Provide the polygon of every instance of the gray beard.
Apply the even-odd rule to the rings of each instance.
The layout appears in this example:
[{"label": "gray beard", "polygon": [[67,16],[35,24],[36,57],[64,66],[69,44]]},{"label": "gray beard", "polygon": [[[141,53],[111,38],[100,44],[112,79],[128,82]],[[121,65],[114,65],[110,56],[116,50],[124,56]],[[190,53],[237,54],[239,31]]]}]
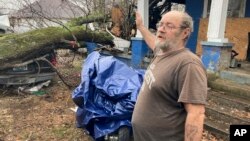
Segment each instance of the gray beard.
[{"label": "gray beard", "polygon": [[170,46],[170,42],[168,41],[166,41],[162,43],[157,40],[156,43],[155,47],[159,49],[164,50],[168,49]]}]

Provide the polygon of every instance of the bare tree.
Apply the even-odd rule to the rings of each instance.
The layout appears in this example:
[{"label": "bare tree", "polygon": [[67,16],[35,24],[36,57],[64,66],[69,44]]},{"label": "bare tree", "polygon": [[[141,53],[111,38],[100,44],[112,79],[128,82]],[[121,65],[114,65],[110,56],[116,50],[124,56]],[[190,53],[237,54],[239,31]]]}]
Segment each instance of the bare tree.
[{"label": "bare tree", "polygon": [[[100,2],[103,1],[96,0],[52,0],[54,1],[48,0],[0,0],[0,13],[10,15],[12,18],[11,22],[13,27],[15,25],[21,26],[25,27],[23,28],[29,27],[33,29],[41,28],[43,27],[54,26],[58,24],[61,25],[68,21],[72,18],[75,18],[81,16],[85,16],[89,15],[95,11],[99,11],[94,6],[96,2],[96,1]],[[105,9],[103,5],[102,6],[102,2],[99,7]],[[14,10],[18,10],[17,12],[13,12]],[[46,6],[46,3],[50,3],[48,4]]]}]

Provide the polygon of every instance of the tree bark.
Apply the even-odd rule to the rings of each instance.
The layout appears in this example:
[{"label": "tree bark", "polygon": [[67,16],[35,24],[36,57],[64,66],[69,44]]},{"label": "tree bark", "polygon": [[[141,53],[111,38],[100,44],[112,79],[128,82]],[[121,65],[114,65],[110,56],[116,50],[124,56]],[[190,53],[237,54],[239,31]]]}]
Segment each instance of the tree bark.
[{"label": "tree bark", "polygon": [[102,14],[96,15],[97,14],[93,15],[89,15],[85,17],[82,17],[76,18],[67,23],[67,26],[71,27],[76,26],[81,26],[79,25],[95,22],[100,22],[104,23],[110,20],[110,15],[106,14],[107,15]]},{"label": "tree bark", "polygon": [[94,42],[101,44],[106,44],[113,45],[113,38],[108,33],[104,32],[95,32],[88,30],[81,26],[75,26],[69,28],[71,33],[64,28],[58,27],[52,27],[35,30],[28,32],[20,34],[9,34],[0,38],[0,69],[5,67],[7,63],[10,67],[10,64],[18,64],[33,58],[36,58],[49,52],[57,48],[60,43],[64,40],[73,40],[72,33],[77,39],[77,41]]}]

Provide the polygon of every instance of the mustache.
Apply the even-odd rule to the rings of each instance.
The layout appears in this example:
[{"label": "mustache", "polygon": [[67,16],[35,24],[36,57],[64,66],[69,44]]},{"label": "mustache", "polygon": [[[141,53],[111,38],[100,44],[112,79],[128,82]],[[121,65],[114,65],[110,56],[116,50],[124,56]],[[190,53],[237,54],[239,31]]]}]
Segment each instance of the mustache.
[{"label": "mustache", "polygon": [[159,48],[164,50],[170,47],[170,42],[166,40],[163,42],[159,41],[161,40],[156,40],[155,45],[156,48]]}]

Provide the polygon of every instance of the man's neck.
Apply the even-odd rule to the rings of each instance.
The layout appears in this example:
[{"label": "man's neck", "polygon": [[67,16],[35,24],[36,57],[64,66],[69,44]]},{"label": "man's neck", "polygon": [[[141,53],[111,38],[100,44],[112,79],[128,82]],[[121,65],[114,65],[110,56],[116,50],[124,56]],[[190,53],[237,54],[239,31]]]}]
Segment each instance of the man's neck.
[{"label": "man's neck", "polygon": [[159,49],[161,48],[157,49],[156,54],[157,55],[159,56],[164,55],[171,52],[183,49],[184,48],[186,47],[182,46],[177,46],[175,47],[171,46],[171,47],[164,49]]}]

